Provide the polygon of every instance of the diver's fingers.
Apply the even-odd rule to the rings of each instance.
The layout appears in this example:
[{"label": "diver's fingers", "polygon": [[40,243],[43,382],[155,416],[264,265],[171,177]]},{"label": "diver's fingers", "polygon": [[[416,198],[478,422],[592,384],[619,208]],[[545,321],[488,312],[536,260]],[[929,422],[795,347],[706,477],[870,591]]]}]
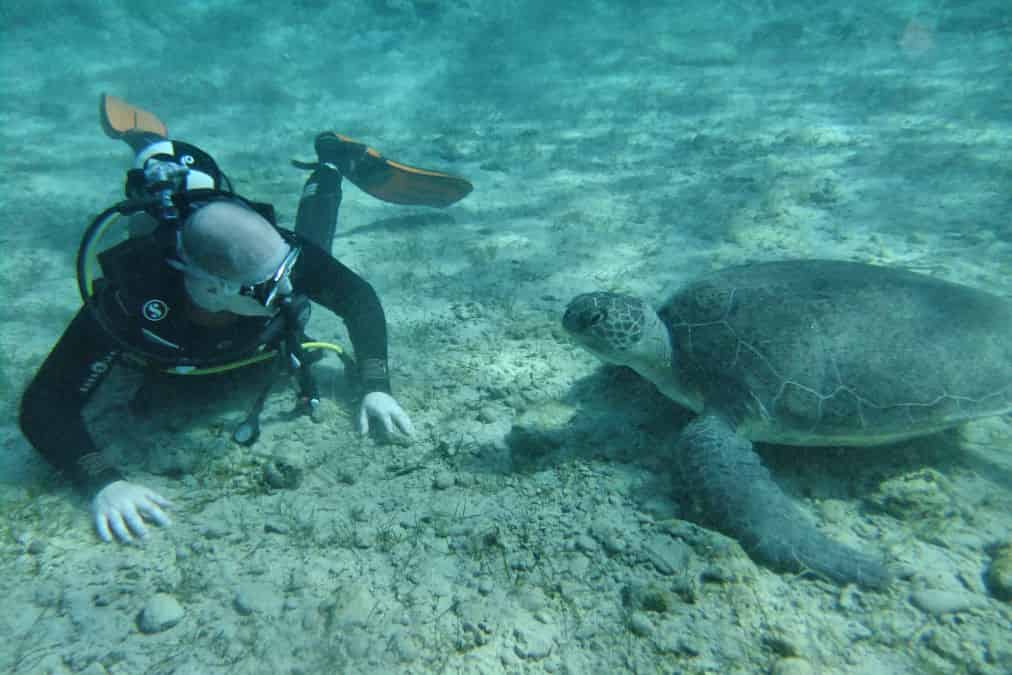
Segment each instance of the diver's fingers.
[{"label": "diver's fingers", "polygon": [[118,540],[125,543],[129,543],[133,541],[133,538],[125,522],[121,513],[117,512],[109,515],[109,523],[113,532]]},{"label": "diver's fingers", "polygon": [[109,524],[104,514],[96,513],[94,516],[94,526],[99,536],[102,541],[108,543],[112,541],[113,537],[109,527]]},{"label": "diver's fingers", "polygon": [[122,518],[131,532],[142,539],[147,537],[148,533],[143,518],[135,505],[131,504],[129,508],[122,514]]},{"label": "diver's fingers", "polygon": [[[138,509],[145,518],[149,519],[158,525],[164,527],[171,525],[171,520],[167,514],[163,511],[160,504],[156,503],[150,497],[138,504]],[[168,500],[162,500],[165,507],[169,504]]]},{"label": "diver's fingers", "polygon": [[414,427],[408,415],[402,411],[397,411],[394,415],[394,420],[397,426],[406,436],[414,436]]},{"label": "diver's fingers", "polygon": [[369,431],[369,420],[368,413],[366,409],[365,405],[363,405],[360,410],[359,421],[360,431],[363,436],[368,435]]},{"label": "diver's fingers", "polygon": [[146,495],[147,498],[157,506],[165,508],[170,508],[174,507],[174,503],[169,499],[164,497],[158,493],[150,490]]}]

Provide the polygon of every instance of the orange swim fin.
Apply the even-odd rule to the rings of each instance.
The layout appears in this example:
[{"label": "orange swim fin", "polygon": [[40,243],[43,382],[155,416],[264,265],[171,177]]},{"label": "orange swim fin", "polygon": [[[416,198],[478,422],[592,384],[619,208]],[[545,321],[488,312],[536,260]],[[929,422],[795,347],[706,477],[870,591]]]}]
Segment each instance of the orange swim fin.
[{"label": "orange swim fin", "polygon": [[[334,163],[350,181],[363,191],[381,200],[391,203],[445,208],[460,200],[473,190],[472,184],[464,178],[440,172],[414,167],[387,159],[372,148],[342,135],[331,132],[325,132],[317,137],[315,145],[320,161]],[[296,163],[297,166],[307,166],[302,163]]]},{"label": "orange swim fin", "polygon": [[166,126],[154,114],[132,105],[114,96],[103,93],[100,98],[99,114],[101,126],[108,137],[115,139],[122,139],[127,135],[133,133],[148,133],[167,138],[168,134]]}]

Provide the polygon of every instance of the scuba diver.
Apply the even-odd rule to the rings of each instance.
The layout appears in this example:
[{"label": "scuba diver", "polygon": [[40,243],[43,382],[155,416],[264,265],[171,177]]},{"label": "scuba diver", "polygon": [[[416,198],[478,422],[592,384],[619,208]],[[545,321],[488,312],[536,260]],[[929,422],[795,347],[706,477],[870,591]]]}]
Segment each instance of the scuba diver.
[{"label": "scuba diver", "polygon": [[[84,424],[83,409],[115,363],[121,363],[155,373],[184,375],[217,373],[258,362],[272,362],[275,374],[292,374],[298,384],[300,412],[312,414],[319,402],[310,367],[324,348],[337,351],[363,392],[359,413],[360,430],[365,435],[373,418],[389,433],[413,434],[412,421],[392,395],[387,367],[387,335],[384,311],[372,286],[330,255],[344,178],[379,200],[400,204],[446,207],[465,197],[473,187],[463,178],[393,162],[366,145],[329,131],[314,139],[318,162],[292,162],[299,168],[311,170],[300,199],[294,232],[276,227],[272,205],[253,202],[238,195],[210,155],[191,144],[169,139],[165,125],[155,115],[104,93],[100,101],[100,118],[106,135],[126,142],[136,155],[133,168],[127,172],[126,199],[101,213],[85,232],[76,264],[83,304],[22,395],[19,422],[24,435],[43,457],[90,497],[93,523],[101,540],[129,542],[147,535],[145,521],[166,527],[171,501],[147,487],[130,481],[103,456]],[[354,360],[335,345],[310,341],[304,334],[312,300],[344,320],[354,352]],[[257,398],[252,411],[232,435],[239,444],[252,444],[259,435],[259,416],[271,384]],[[113,223],[123,216],[130,236],[101,251],[101,241]]]}]

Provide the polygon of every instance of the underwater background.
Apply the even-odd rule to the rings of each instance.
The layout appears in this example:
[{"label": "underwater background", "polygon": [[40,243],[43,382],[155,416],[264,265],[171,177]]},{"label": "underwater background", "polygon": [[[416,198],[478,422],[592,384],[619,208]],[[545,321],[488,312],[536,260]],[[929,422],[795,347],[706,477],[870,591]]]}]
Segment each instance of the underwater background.
[{"label": "underwater background", "polygon": [[[734,541],[683,519],[670,468],[671,446],[690,415],[628,371],[604,368],[568,340],[558,322],[568,299],[603,287],[661,300],[694,277],[735,263],[798,258],[832,258],[898,266],[1012,297],[1012,6],[1007,1],[811,2],[374,0],[358,2],[0,2],[2,245],[0,324],[0,514],[0,671],[18,673],[611,673],[1005,673],[1012,670],[1012,423],[1008,414],[883,449],[760,447],[776,480],[829,535],[912,566],[913,575],[880,594],[774,572],[752,562]],[[304,176],[289,159],[312,160],[314,135],[328,128],[370,144],[391,159],[468,177],[475,192],[445,212],[384,204],[346,184],[333,254],[374,284],[388,314],[393,387],[420,431],[411,444],[358,436],[355,405],[337,359],[319,366],[330,415],[321,424],[287,418],[295,393],[278,390],[268,403],[263,438],[249,449],[228,440],[254,394],[239,378],[170,391],[149,419],[129,415],[130,375],[104,388],[91,422],[111,458],[177,503],[172,528],[154,531],[143,547],[101,545],[92,533],[86,503],[36,456],[16,427],[17,397],[80,305],[73,263],[83,229],[98,212],[121,199],[130,151],[101,133],[96,108],[103,91],[157,113],[174,137],[208,150],[244,197],[274,203],[282,226],[291,227]],[[264,471],[282,459],[304,474],[297,490],[271,486]],[[341,321],[318,310],[311,332],[348,344]]]}]

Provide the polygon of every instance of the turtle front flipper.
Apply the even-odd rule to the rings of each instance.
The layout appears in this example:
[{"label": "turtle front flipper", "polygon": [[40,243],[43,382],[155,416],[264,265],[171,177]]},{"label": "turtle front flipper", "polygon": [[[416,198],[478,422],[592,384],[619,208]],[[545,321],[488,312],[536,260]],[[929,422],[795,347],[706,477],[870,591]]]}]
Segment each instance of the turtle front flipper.
[{"label": "turtle front flipper", "polygon": [[856,583],[866,587],[879,588],[887,585],[892,577],[882,562],[830,539],[817,530],[772,479],[748,440],[737,435],[731,425],[719,415],[705,413],[685,427],[678,444],[681,473],[686,485],[700,501],[707,518],[716,528],[737,539],[748,554],[758,561],[777,568],[818,573],[838,583]]}]

